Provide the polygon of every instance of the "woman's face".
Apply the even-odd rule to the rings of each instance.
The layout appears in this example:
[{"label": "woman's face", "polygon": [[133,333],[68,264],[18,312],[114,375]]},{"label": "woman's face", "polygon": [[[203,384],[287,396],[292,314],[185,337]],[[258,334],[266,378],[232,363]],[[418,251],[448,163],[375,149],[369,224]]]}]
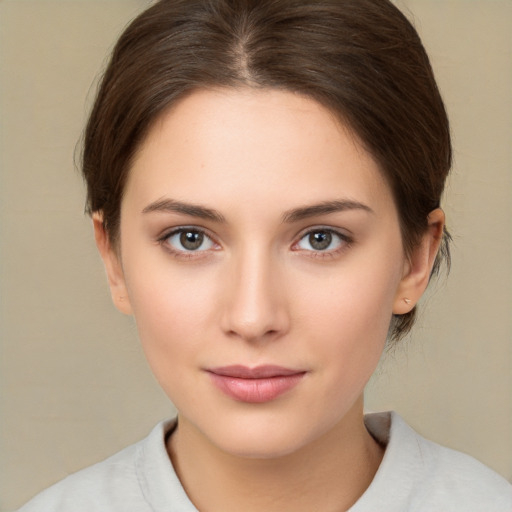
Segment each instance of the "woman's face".
[{"label": "woman's face", "polygon": [[389,188],[376,164],[347,129],[317,102],[286,91],[227,90],[197,91],[173,107],[154,125],[133,163],[121,208],[120,265],[111,282],[115,302],[122,311],[134,314],[145,353],[158,380],[179,411],[181,428],[188,428],[226,452],[255,457],[271,457],[293,452],[339,427],[360,402],[361,394],[381,355],[393,310],[402,302],[401,280],[407,271],[396,208]]}]

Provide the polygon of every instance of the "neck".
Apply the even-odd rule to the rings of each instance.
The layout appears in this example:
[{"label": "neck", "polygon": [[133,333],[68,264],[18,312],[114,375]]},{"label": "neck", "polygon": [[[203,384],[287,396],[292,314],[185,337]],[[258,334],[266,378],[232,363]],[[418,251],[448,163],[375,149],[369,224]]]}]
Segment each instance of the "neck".
[{"label": "neck", "polygon": [[296,512],[319,510],[327,512],[341,512],[349,509],[364,492],[371,482],[382,458],[383,450],[368,433],[363,422],[362,397],[337,425],[320,438],[291,454],[275,458],[258,459],[241,457],[224,452],[211,443],[192,425],[180,417],[177,429],[168,442],[168,451],[179,478],[190,499],[199,510],[206,512],[241,510],[248,512],[264,510],[268,512],[292,510]]}]

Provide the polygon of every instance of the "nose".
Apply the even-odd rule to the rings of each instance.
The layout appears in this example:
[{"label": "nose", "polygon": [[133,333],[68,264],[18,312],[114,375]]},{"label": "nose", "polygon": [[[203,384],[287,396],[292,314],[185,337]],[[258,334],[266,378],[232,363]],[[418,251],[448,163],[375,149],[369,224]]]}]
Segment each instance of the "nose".
[{"label": "nose", "polygon": [[288,304],[286,298],[286,289],[279,263],[272,261],[272,257],[262,251],[258,252],[253,250],[231,262],[222,317],[222,328],[227,335],[251,342],[258,342],[277,339],[288,331],[290,323]]}]

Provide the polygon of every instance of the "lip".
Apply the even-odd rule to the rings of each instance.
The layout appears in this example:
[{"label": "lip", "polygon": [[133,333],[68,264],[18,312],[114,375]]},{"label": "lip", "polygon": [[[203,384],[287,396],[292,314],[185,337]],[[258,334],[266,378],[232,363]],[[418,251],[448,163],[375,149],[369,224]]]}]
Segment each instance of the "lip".
[{"label": "lip", "polygon": [[307,372],[303,370],[292,369],[274,365],[263,365],[251,368],[241,365],[234,365],[214,368],[206,370],[215,386],[226,395],[234,400],[249,403],[262,403],[272,401],[297,386]]}]

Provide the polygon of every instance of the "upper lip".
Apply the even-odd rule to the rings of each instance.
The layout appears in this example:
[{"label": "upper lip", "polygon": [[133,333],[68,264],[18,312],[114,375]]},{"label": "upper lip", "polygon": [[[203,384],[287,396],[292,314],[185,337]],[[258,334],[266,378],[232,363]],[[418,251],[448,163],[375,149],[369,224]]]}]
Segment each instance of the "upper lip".
[{"label": "upper lip", "polygon": [[229,366],[217,367],[208,369],[208,371],[220,376],[245,379],[258,379],[287,376],[305,373],[304,370],[292,369],[275,365],[262,365],[251,368],[243,365],[231,365]]}]

